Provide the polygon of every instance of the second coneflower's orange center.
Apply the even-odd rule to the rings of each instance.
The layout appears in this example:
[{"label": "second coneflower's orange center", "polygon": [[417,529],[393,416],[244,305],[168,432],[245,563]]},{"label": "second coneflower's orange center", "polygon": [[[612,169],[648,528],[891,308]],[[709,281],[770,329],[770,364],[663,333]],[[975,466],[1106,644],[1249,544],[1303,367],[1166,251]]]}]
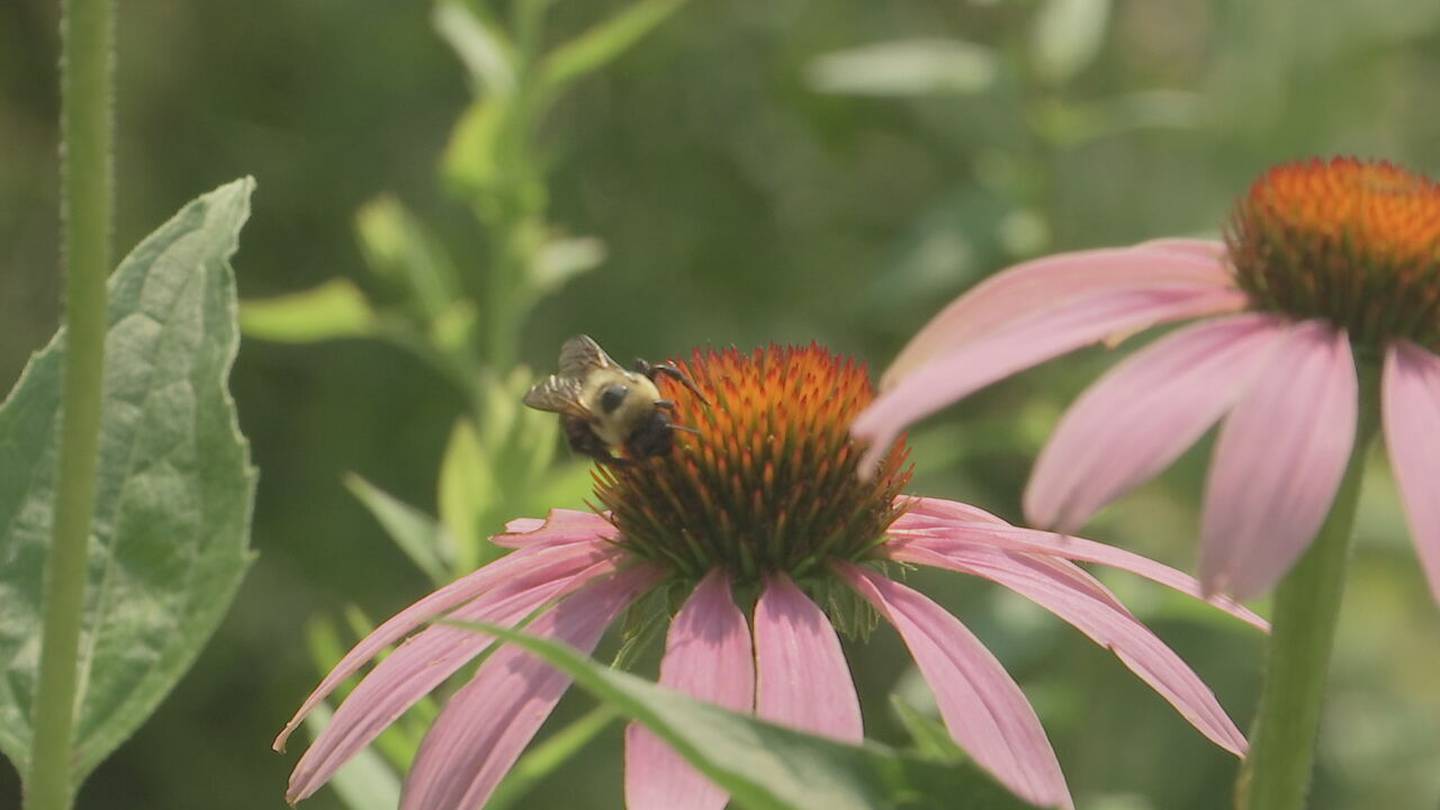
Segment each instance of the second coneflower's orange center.
[{"label": "second coneflower's orange center", "polygon": [[1432,348],[1440,347],[1440,183],[1387,163],[1338,158],[1281,165],[1264,174],[1236,206],[1226,237],[1237,280],[1258,306],[1301,318],[1324,318],[1346,329],[1358,344],[1376,346],[1393,338],[1406,338]]},{"label": "second coneflower's orange center", "polygon": [[807,347],[770,346],[747,354],[734,350],[696,350],[689,359],[676,362],[708,400],[708,406],[679,384],[662,382],[663,394],[677,403],[675,422],[698,432],[676,434],[673,452],[629,467],[607,467],[597,470],[596,494],[619,531],[619,542],[634,553],[670,568],[683,577],[697,577],[717,566],[726,568],[738,581],[754,581],[770,571],[804,577],[830,559],[864,560],[882,540],[886,528],[897,517],[896,498],[909,479],[904,442],[900,441],[875,474],[862,482],[856,471],[861,453],[848,436],[849,423],[874,395],[865,367],[813,344]]}]

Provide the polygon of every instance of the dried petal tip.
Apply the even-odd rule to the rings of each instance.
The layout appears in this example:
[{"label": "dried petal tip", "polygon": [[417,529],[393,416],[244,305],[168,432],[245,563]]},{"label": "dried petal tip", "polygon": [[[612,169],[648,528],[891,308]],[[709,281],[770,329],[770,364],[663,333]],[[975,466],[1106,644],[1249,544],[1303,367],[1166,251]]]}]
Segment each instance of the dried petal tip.
[{"label": "dried petal tip", "polygon": [[849,423],[874,397],[866,368],[814,344],[806,347],[769,346],[746,355],[734,349],[699,351],[677,365],[693,380],[708,405],[680,384],[663,379],[663,394],[677,403],[676,422],[697,432],[678,436],[672,453],[631,467],[607,467],[598,471],[596,492],[619,532],[618,542],[634,553],[668,567],[685,577],[695,578],[722,566],[739,582],[759,583],[766,573],[783,572],[800,577],[832,558],[860,561],[874,548],[898,513],[894,504],[909,476],[902,439],[872,476],[863,481],[856,475],[860,453],[849,437]]},{"label": "dried petal tip", "polygon": [[1278,165],[1262,175],[1235,207],[1226,238],[1237,281],[1258,306],[1302,319],[1323,318],[1346,330],[1360,345],[1374,347],[1394,338],[1405,338],[1433,349],[1440,348],[1440,183],[1388,163],[1343,158]]}]

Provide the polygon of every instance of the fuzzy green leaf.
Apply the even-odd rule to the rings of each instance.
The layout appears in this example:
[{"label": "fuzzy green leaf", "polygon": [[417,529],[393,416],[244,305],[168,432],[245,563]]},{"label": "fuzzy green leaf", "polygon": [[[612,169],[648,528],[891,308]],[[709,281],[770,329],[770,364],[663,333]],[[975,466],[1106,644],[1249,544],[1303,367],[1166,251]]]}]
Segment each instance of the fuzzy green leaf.
[{"label": "fuzzy green leaf", "polygon": [[763,722],[750,715],[730,712],[605,666],[562,644],[491,625],[457,623],[522,647],[572,677],[577,684],[630,719],[640,723],[669,744],[693,766],[731,794],[737,806],[759,810],[797,810],[821,807],[830,810],[892,808],[946,808],[953,810],[1020,810],[1032,807],[971,766],[934,763],[875,744],[848,745]]},{"label": "fuzzy green leaf", "polygon": [[[140,726],[191,664],[224,615],[252,558],[248,546],[255,473],[225,384],[238,346],[234,277],[228,263],[247,215],[254,181],[246,177],[197,198],[135,248],[110,279],[101,432],[84,617],[79,654],[79,710],[75,730],[75,777],[78,782]],[[63,329],[29,364],[0,412],[0,701],[0,749],[24,772],[32,737],[31,717],[39,655],[43,567],[51,534],[65,337]]]}]

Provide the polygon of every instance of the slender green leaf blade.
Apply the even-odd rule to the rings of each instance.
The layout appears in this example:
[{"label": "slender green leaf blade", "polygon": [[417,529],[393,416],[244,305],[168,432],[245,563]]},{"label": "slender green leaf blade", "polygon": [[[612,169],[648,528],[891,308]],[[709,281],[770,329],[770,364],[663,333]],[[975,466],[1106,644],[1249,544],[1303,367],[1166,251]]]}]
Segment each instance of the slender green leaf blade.
[{"label": "slender green leaf blade", "polygon": [[455,559],[458,571],[469,572],[498,555],[498,549],[488,542],[482,524],[484,517],[495,503],[498,491],[490,457],[469,419],[461,418],[454,427],[442,461],[438,485],[438,503],[442,523],[455,544]]},{"label": "slender green leaf blade", "polygon": [[932,716],[924,714],[906,702],[899,695],[891,694],[890,699],[892,708],[910,735],[918,753],[927,758],[949,763],[959,762],[965,760],[965,755],[938,719]]},{"label": "slender green leaf blade", "polygon": [[[135,248],[110,278],[102,427],[84,618],[79,656],[79,711],[75,733],[76,779],[83,778],[149,716],[191,663],[223,617],[251,560],[248,544],[255,476],[226,383],[238,344],[234,279],[228,260],[236,250],[239,230],[247,218],[254,181],[246,177],[197,198]],[[0,699],[0,749],[24,770],[32,735],[30,721],[37,671],[43,566],[51,532],[64,330],[32,359],[0,413]]]},{"label": "slender green leaf blade", "polygon": [[378,521],[396,545],[436,584],[443,584],[451,579],[450,567],[453,554],[437,522],[428,515],[381,490],[360,476],[352,473],[345,477],[345,486]]},{"label": "slender green leaf blade", "polygon": [[683,5],[684,0],[641,0],[630,5],[609,19],[595,26],[575,39],[556,48],[546,59],[543,66],[543,77],[553,87],[558,87],[596,71],[620,56],[667,19]]},{"label": "slender green leaf blade", "polygon": [[502,810],[517,805],[531,789],[581,750],[615,720],[617,714],[614,709],[602,704],[532,748],[512,767],[485,805],[486,810]]},{"label": "slender green leaf blade", "polygon": [[[380,755],[370,748],[365,748],[339,769],[331,779],[330,784],[339,796],[343,804],[350,810],[391,810],[399,806],[401,780]],[[305,720],[305,727],[312,736],[318,735],[328,724],[333,714],[328,704],[320,704]]]},{"label": "slender green leaf blade", "polygon": [[363,337],[373,333],[376,326],[376,316],[362,292],[349,280],[337,278],[309,290],[263,299],[252,299],[241,304],[240,323],[244,333],[252,337],[283,343],[308,343],[341,338]]},{"label": "slender green leaf blade", "polygon": [[891,808],[946,808],[950,810],[1020,810],[1032,807],[968,765],[941,765],[875,744],[849,745],[770,724],[749,715],[730,712],[603,665],[562,644],[491,625],[455,623],[519,645],[574,678],[576,683],[627,717],[646,726],[715,783],[728,791],[739,806],[760,810],[798,810],[821,807],[831,810]]}]

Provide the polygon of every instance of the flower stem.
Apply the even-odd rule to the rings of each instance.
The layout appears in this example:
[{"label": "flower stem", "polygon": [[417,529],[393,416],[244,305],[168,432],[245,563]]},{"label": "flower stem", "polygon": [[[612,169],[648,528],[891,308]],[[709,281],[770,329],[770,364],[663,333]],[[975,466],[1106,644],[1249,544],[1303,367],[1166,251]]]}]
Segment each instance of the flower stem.
[{"label": "flower stem", "polygon": [[1308,551],[1276,589],[1267,663],[1258,712],[1251,734],[1251,746],[1237,785],[1238,810],[1302,810],[1310,781],[1327,674],[1342,597],[1357,503],[1359,499],[1365,458],[1378,428],[1378,374],[1362,365],[1360,403],[1355,441],[1341,484],[1329,514]]},{"label": "flower stem", "polygon": [[34,736],[24,794],[26,810],[66,810],[73,800],[72,747],[77,678],[77,661],[100,426],[105,325],[106,279],[111,265],[110,248],[113,184],[111,160],[114,32],[113,0],[63,0],[61,79],[61,178],[64,254],[67,273],[66,340],[58,487],[54,507],[54,532],[46,569],[43,635],[33,721]]}]

